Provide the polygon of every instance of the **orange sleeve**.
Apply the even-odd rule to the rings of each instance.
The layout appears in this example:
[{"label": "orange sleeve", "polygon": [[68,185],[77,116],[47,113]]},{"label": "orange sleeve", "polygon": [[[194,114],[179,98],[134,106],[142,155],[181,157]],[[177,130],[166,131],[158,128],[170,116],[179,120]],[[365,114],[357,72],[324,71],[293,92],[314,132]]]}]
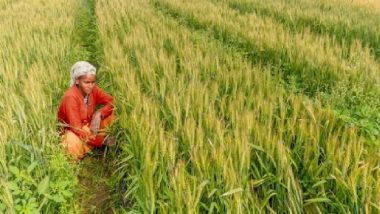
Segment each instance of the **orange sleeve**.
[{"label": "orange sleeve", "polygon": [[105,118],[112,114],[113,110],[113,97],[106,93],[101,89],[98,87],[96,87],[95,90],[96,100],[96,104],[105,105],[98,111],[100,111],[103,118]]},{"label": "orange sleeve", "polygon": [[82,128],[84,124],[83,125],[81,121],[80,110],[80,103],[76,98],[72,96],[67,96],[69,97],[65,97],[64,102],[66,115],[67,117],[68,123],[70,130],[76,134],[79,138],[83,140],[88,139],[91,133],[85,132]]}]

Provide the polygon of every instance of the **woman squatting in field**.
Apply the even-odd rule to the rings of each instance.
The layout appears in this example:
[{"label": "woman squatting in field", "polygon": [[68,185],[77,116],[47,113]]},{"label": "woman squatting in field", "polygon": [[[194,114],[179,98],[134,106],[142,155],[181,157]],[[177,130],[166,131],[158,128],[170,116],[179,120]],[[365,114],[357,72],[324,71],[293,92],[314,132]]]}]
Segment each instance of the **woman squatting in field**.
[{"label": "woman squatting in field", "polygon": [[[97,147],[101,147],[105,145],[109,145],[114,143],[114,138],[106,136],[105,128],[115,119],[113,112],[113,97],[106,93],[96,85],[96,68],[88,62],[80,61],[73,65],[71,72],[71,76],[70,89],[66,91],[61,102],[58,113],[58,120],[63,124],[61,132],[62,139],[62,143],[67,153],[77,160],[82,159],[86,153]],[[100,109],[95,112],[95,107],[98,105],[104,105]]]}]

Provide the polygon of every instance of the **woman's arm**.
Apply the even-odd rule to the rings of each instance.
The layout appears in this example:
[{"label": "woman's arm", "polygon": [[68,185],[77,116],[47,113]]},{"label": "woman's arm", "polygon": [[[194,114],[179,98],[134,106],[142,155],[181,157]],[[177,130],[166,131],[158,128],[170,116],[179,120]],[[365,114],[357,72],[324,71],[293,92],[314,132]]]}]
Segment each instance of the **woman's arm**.
[{"label": "woman's arm", "polygon": [[95,94],[96,105],[104,105],[103,107],[98,110],[98,112],[100,112],[102,118],[105,118],[112,114],[113,110],[113,97],[106,93],[101,89],[99,87],[95,86],[93,90],[94,96]]},{"label": "woman's arm", "polygon": [[63,102],[68,123],[70,130],[76,134],[81,140],[88,140],[90,137],[91,133],[82,129],[83,125],[81,121],[80,108],[80,103],[75,97],[71,96],[68,96],[64,98]]}]

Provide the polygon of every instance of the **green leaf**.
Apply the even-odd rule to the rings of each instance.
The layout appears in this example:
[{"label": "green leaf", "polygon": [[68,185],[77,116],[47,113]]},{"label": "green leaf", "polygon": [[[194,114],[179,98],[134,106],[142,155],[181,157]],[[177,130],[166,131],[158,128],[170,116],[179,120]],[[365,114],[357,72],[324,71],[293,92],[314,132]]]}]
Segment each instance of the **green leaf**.
[{"label": "green leaf", "polygon": [[2,211],[2,212],[6,210],[6,208],[5,204],[4,204],[0,202],[0,211]]},{"label": "green leaf", "polygon": [[18,183],[13,182],[9,182],[8,181],[7,186],[10,190],[18,190],[19,188],[17,184]]},{"label": "green leaf", "polygon": [[37,190],[39,194],[45,194],[47,192],[49,185],[49,178],[47,175],[39,184]]},{"label": "green leaf", "polygon": [[51,197],[52,200],[58,203],[65,202],[65,200],[62,196],[58,195],[55,195]]},{"label": "green leaf", "polygon": [[21,173],[20,172],[18,168],[14,166],[10,166],[9,169],[9,171],[13,174],[17,176]]},{"label": "green leaf", "polygon": [[273,190],[269,190],[266,195],[264,199],[263,200],[261,207],[261,209],[262,209],[268,205],[270,199],[276,195],[278,194]]},{"label": "green leaf", "polygon": [[27,172],[30,173],[32,172],[37,165],[37,162],[33,162],[27,169]]},{"label": "green leaf", "polygon": [[72,192],[65,190],[60,192],[62,193],[61,194],[64,196],[68,197],[72,197],[73,193],[72,195]]},{"label": "green leaf", "polygon": [[20,205],[17,205],[14,207],[16,211],[20,211],[24,208]]}]

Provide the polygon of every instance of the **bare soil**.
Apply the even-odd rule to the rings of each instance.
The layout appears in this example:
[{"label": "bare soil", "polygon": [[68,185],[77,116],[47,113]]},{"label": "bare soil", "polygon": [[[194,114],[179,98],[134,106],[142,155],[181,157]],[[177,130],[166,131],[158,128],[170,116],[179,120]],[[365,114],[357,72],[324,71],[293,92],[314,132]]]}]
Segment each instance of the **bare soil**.
[{"label": "bare soil", "polygon": [[101,213],[103,214],[114,213],[113,209],[110,206],[112,203],[111,193],[107,184],[107,180],[111,177],[111,172],[108,168],[107,162],[107,158],[104,154],[104,151],[97,151],[92,154],[88,155],[81,161],[80,166],[80,171],[78,177],[80,189],[80,195],[81,213]]}]

